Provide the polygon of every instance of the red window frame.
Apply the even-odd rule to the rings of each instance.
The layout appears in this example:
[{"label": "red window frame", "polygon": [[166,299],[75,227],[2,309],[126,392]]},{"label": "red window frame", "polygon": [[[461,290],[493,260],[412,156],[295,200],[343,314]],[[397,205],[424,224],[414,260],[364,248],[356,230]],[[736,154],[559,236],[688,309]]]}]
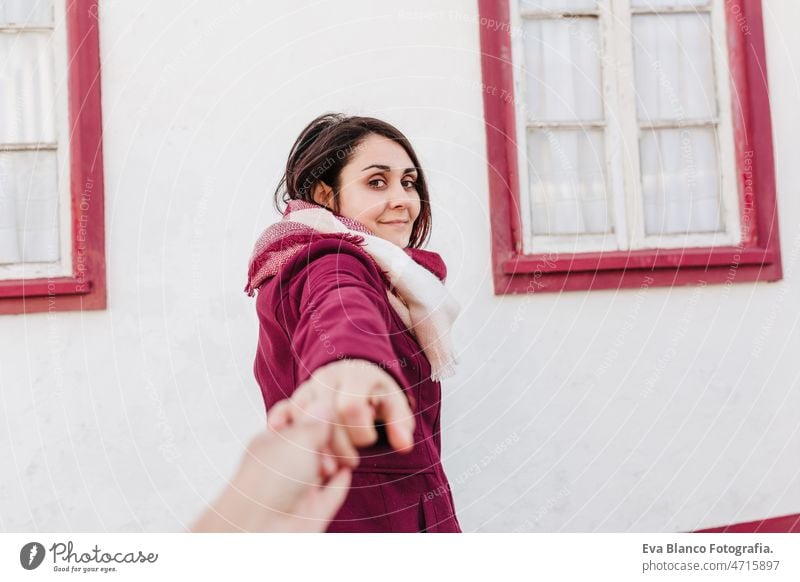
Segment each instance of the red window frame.
[{"label": "red window frame", "polygon": [[26,313],[50,311],[106,309],[106,283],[104,219],[104,198],[98,16],[97,0],[71,0],[66,3],[68,90],[71,219],[72,227],[72,276],[66,277],[7,280],[0,281],[0,314]]},{"label": "red window frame", "polygon": [[[489,177],[494,291],[496,295],[520,293],[641,287],[644,283],[650,286],[663,286],[781,280],[782,276],[771,127],[761,0],[744,0],[738,3],[725,2],[728,49],[730,57],[734,133],[737,183],[742,222],[742,242],[735,247],[656,249],[630,251],[541,254],[524,254],[516,134],[509,0],[479,0],[481,60]],[[744,21],[749,25],[746,29],[739,24]]]}]

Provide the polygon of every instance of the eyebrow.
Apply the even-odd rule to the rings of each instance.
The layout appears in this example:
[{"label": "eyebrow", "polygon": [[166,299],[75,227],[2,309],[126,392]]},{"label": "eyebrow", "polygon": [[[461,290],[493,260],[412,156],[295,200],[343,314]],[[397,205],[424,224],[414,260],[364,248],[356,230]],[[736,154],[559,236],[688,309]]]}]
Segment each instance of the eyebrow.
[{"label": "eyebrow", "polygon": [[[373,164],[362,169],[362,172],[372,168],[376,168],[387,171],[391,171],[391,169],[388,165]],[[417,169],[413,167],[407,168],[403,171],[404,174],[409,173],[417,173]]]}]

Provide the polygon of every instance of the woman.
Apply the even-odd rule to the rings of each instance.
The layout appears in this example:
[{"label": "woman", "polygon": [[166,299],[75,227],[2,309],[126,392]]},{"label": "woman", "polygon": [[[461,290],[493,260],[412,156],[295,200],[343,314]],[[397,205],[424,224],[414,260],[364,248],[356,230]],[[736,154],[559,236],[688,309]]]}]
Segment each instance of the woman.
[{"label": "woman", "polygon": [[350,492],[326,531],[333,532],[460,532],[452,497],[440,460],[440,379],[454,373],[455,358],[448,339],[459,307],[443,286],[447,270],[439,254],[419,249],[430,232],[431,212],[425,177],[408,139],[392,125],[373,118],[325,114],[310,123],[293,144],[282,180],[275,192],[276,206],[282,190],[286,207],[282,221],[268,228],[258,239],[250,262],[247,292],[258,290],[259,343],[254,367],[272,426],[280,427],[293,415],[290,405],[271,410],[274,404],[287,397],[300,408],[315,400],[323,400],[335,409],[335,430],[330,455],[353,468]]}]

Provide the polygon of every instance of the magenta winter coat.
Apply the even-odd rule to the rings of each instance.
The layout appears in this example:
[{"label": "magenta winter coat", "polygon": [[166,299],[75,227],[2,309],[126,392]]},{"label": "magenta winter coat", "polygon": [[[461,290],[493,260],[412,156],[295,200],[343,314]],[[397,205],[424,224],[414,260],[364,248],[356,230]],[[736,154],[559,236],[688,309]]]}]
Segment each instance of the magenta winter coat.
[{"label": "magenta winter coat", "polygon": [[[450,488],[440,461],[440,383],[431,381],[429,361],[386,297],[387,281],[379,267],[366,252],[353,243],[328,237],[315,240],[286,263],[277,275],[262,284],[257,297],[257,309],[260,325],[258,348],[254,369],[268,411],[278,401],[287,397],[319,367],[342,358],[369,360],[381,366],[396,379],[410,399],[416,422],[414,451],[408,454],[395,453],[391,448],[381,428],[378,443],[360,450],[360,463],[353,473],[351,489],[327,532],[460,532]],[[439,255],[430,251],[412,250],[412,258],[443,280],[447,269]]]}]

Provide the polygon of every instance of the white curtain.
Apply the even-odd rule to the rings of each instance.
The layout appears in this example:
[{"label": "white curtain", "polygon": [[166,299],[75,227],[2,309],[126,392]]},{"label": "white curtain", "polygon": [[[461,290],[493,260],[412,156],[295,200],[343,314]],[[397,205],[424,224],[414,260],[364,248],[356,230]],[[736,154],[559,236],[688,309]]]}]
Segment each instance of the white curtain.
[{"label": "white curtain", "polygon": [[[682,127],[684,120],[712,121],[716,115],[715,75],[708,13],[634,15],[632,24],[637,115],[641,123],[660,122],[668,125],[663,129],[640,131],[641,178],[645,228],[649,235],[721,231],[721,197],[714,127]],[[605,159],[602,130],[558,130],[532,128],[528,133],[527,152],[532,231],[536,235],[555,235],[605,233],[613,230],[605,184]],[[569,122],[604,119],[600,53],[603,43],[599,37],[596,17],[565,19],[537,19],[524,21],[525,101],[528,121]],[[543,0],[521,2],[523,7],[549,9],[585,8],[587,3],[577,0],[571,3]],[[706,4],[700,0],[633,0],[634,7],[660,7]]]},{"label": "white curtain", "polygon": [[561,20],[527,20],[523,29],[525,52],[526,106],[529,120],[548,121],[598,120],[603,118],[601,68],[599,54],[592,47],[600,48],[596,18],[577,18]]},{"label": "white curtain", "polygon": [[565,10],[588,9],[596,8],[597,0],[521,0],[520,4],[524,9],[539,10]]},{"label": "white curtain", "polygon": [[677,127],[642,131],[640,141],[641,179],[646,233],[650,235],[711,232],[722,230],[722,208],[716,141],[714,127],[693,127],[681,126],[688,120],[712,121],[716,115],[715,79],[709,17],[707,13],[638,15],[633,18],[635,74],[637,93],[637,112],[640,122],[670,122]]},{"label": "white curtain", "polygon": [[57,156],[55,151],[0,152],[0,264],[58,261],[59,257],[59,232],[57,182]]},{"label": "white curtain", "polygon": [[708,3],[708,0],[632,0],[631,6],[635,8],[659,8],[703,6]]},{"label": "white curtain", "polygon": [[36,26],[52,26],[53,20],[51,0],[0,0],[0,23],[5,24]]},{"label": "white curtain", "polygon": [[[58,181],[58,155],[53,149],[27,150],[23,147],[35,144],[51,144],[56,142],[53,61],[50,32],[44,31],[24,31],[0,33],[0,143],[4,146],[0,153],[0,264],[48,262],[59,260]],[[0,26],[52,26],[52,9],[49,1],[19,0],[0,0]]]},{"label": "white curtain", "polygon": [[529,178],[531,201],[531,222],[534,235],[565,235],[609,232],[612,226],[607,207],[604,173],[605,161],[602,130],[533,130],[528,133]]},{"label": "white curtain", "polygon": [[7,144],[50,143],[55,141],[54,96],[55,85],[53,70],[53,63],[50,33],[43,32],[0,33],[0,143]]},{"label": "white curtain", "polygon": [[722,230],[720,188],[717,169],[716,145],[714,131],[708,128],[683,128],[642,131],[640,152],[645,223],[645,230],[648,235],[713,232]]},{"label": "white curtain", "polygon": [[[0,142],[4,147],[0,154],[0,264],[57,261],[59,257],[59,239],[57,153],[53,149],[27,150],[23,148],[32,144],[51,144],[56,142],[53,63],[49,32],[23,31],[0,33]],[[27,0],[0,0],[0,25],[24,25],[49,26],[53,23],[50,3]]]},{"label": "white curtain", "polygon": [[[567,235],[610,232],[611,224],[606,199],[605,176],[605,157],[602,131],[593,129],[581,130],[534,129],[528,131],[527,152],[532,231],[536,235]],[[603,119],[602,81],[597,18],[576,18],[563,20],[533,20],[525,22],[526,108],[531,121],[594,121]]]},{"label": "white curtain", "polygon": [[636,87],[637,93],[637,113],[640,121],[679,121],[683,119],[712,119],[716,113],[715,83],[708,13],[692,14],[668,14],[634,15],[632,22]]}]

